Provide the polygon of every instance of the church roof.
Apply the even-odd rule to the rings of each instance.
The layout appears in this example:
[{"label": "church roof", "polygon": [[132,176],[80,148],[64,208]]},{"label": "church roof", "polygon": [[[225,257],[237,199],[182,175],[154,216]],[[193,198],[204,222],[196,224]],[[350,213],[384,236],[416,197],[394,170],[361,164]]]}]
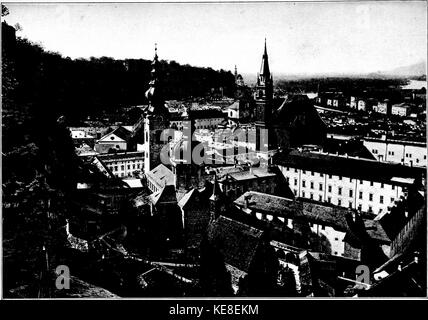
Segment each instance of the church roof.
[{"label": "church roof", "polygon": [[313,123],[313,124],[325,126],[325,125],[315,108],[309,99],[306,95],[291,95],[284,100],[280,106],[276,111],[276,117],[278,123],[284,125],[289,126],[293,126],[300,125],[299,119],[303,119],[307,123]]},{"label": "church roof", "polygon": [[111,133],[113,133],[119,137],[126,141],[131,137],[132,132],[125,128],[126,127],[120,126]]},{"label": "church roof", "polygon": [[120,126],[111,132],[103,136],[99,141],[111,141],[107,138],[110,137],[108,136],[115,135],[120,139],[124,141],[128,141],[131,138],[132,132],[128,130],[124,127],[122,126]]}]

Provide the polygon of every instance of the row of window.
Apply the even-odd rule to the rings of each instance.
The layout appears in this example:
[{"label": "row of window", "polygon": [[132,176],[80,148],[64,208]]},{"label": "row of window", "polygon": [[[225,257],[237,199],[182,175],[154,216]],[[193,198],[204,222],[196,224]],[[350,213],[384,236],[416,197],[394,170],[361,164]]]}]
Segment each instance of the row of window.
[{"label": "row of window", "polygon": [[[119,166],[117,165],[108,165],[109,169],[115,172],[119,171]],[[132,168],[133,170],[142,168],[140,167],[143,165],[139,163],[137,164],[132,164]],[[125,169],[125,165],[121,165],[120,168],[121,171],[124,171]],[[131,170],[131,164],[128,164],[127,166],[127,170]]]},{"label": "row of window", "polygon": [[[319,191],[323,191],[323,184],[319,182],[318,187]],[[338,195],[342,195],[342,191],[343,189],[342,187],[338,187]],[[349,197],[353,197],[353,190],[351,189],[349,189]],[[310,184],[310,189],[314,189],[314,182],[311,181]],[[328,192],[331,193],[332,191],[332,186],[330,185],[328,185]],[[361,200],[363,196],[363,192],[361,190],[359,193],[359,197]],[[306,187],[306,181],[304,180],[302,180],[302,187]],[[294,186],[297,186],[298,182],[297,179],[294,179]],[[373,195],[374,194],[370,193],[369,196],[370,201],[372,201]],[[380,200],[382,204],[383,202],[383,196],[379,196],[381,197]],[[381,184],[381,188],[385,187],[383,186],[385,185]],[[396,186],[392,186],[393,191],[395,187]]]},{"label": "row of window", "polygon": [[[344,178],[342,176],[338,176],[338,180],[340,181]],[[315,172],[311,171],[309,171],[312,176],[316,175],[315,174]],[[359,184],[363,184],[364,180],[360,179],[359,182]],[[323,173],[319,173],[320,178],[321,177],[325,177]],[[370,186],[374,186],[374,182],[372,181],[370,181]],[[328,175],[329,179],[332,179],[333,175],[330,174]],[[384,183],[381,183],[379,187],[384,188]],[[353,182],[354,179],[353,178],[349,178],[349,182]],[[298,169],[294,169],[294,173],[298,173]],[[306,174],[306,170],[302,170],[302,174]],[[290,169],[288,166],[285,170],[290,171]],[[392,184],[392,190],[396,189],[395,188],[394,184],[393,186]],[[295,185],[297,185],[297,179],[295,179]],[[305,181],[306,180],[302,180],[303,185]]]},{"label": "row of window", "polygon": [[121,172],[113,174],[117,177],[123,177],[128,176],[126,177],[132,177],[132,173],[130,172],[129,171],[127,175],[123,172]]},{"label": "row of window", "polygon": [[[410,153],[406,153],[405,156],[407,158],[412,158],[413,155]],[[388,155],[393,156],[395,155],[395,152],[393,151],[388,151]],[[374,154],[378,154],[378,150],[376,149],[372,149],[372,153]],[[425,156],[424,154],[424,160],[428,159],[427,158],[426,154]],[[418,164],[419,160],[419,159],[417,159],[416,161]],[[404,160],[403,158],[402,160]]]},{"label": "row of window", "polygon": [[[353,207],[353,203],[354,202],[350,201],[348,203],[348,208],[352,209]],[[337,204],[338,206],[342,206],[342,199],[337,199]],[[332,198],[328,196],[326,202],[328,203],[332,203]],[[314,200],[314,196],[313,193],[310,193],[309,195],[309,199]],[[368,206],[368,212],[373,212],[373,210],[372,206]],[[318,201],[322,202],[323,201],[323,197],[320,195],[319,194]],[[302,197],[306,199],[306,195],[304,191],[302,191]],[[360,211],[362,210],[362,206],[360,203],[358,206],[358,210]],[[381,199],[380,203],[384,204],[383,203],[383,198],[381,195]],[[382,213],[382,208],[380,208],[378,214]],[[294,192],[295,196],[297,196],[297,192],[295,189]],[[391,202],[393,202],[395,198],[391,198]]]},{"label": "row of window", "polygon": [[[123,161],[113,161],[106,163],[109,165],[121,165],[119,164],[123,163]],[[137,159],[139,160],[127,160],[127,163],[136,164],[141,162],[141,159]]]}]

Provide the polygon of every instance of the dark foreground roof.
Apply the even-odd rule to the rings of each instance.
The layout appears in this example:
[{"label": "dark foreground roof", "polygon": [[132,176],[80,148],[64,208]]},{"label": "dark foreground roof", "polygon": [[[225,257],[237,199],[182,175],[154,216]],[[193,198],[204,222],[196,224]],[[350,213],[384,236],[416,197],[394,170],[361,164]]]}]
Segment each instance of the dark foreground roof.
[{"label": "dark foreground roof", "polygon": [[223,216],[221,216],[214,221],[210,223],[208,227],[208,241],[219,250],[222,254],[226,263],[243,271],[248,273],[249,269],[261,242],[263,231],[242,223]]}]

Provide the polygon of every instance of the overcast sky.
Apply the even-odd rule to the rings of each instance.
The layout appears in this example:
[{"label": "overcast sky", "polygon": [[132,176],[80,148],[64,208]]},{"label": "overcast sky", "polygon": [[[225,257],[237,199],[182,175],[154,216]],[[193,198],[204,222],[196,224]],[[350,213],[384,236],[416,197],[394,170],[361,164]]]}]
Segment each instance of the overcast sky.
[{"label": "overcast sky", "polygon": [[56,51],[71,58],[108,56],[116,58],[136,58],[153,59],[154,43],[158,42],[158,55],[162,59],[217,69],[233,70],[235,63],[241,73],[255,73],[259,70],[264,41],[266,36],[271,67],[274,74],[363,73],[389,69],[424,61],[427,55],[427,29],[426,18],[427,6],[425,1],[405,2],[298,3],[215,3],[159,4],[155,3],[137,4],[6,4],[11,12],[5,19],[9,24],[19,23],[24,29],[17,34],[39,43],[49,50]]}]

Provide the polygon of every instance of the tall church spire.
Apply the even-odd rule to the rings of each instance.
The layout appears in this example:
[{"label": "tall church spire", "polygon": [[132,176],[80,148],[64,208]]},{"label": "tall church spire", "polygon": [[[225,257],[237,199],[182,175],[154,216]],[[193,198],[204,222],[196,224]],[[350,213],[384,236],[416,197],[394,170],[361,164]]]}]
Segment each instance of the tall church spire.
[{"label": "tall church spire", "polygon": [[262,61],[261,65],[260,74],[259,73],[261,79],[259,79],[264,81],[262,82],[266,82],[266,80],[269,80],[271,76],[269,66],[267,49],[266,38],[265,39],[264,52],[262,57]]},{"label": "tall church spire", "polygon": [[274,130],[272,130],[271,126],[273,103],[273,78],[270,72],[267,49],[266,39],[265,37],[264,51],[261,64],[260,73],[258,74],[255,94],[256,106],[255,112],[256,132],[256,150],[261,151],[267,147],[269,151],[273,148],[274,142],[272,138]]}]

